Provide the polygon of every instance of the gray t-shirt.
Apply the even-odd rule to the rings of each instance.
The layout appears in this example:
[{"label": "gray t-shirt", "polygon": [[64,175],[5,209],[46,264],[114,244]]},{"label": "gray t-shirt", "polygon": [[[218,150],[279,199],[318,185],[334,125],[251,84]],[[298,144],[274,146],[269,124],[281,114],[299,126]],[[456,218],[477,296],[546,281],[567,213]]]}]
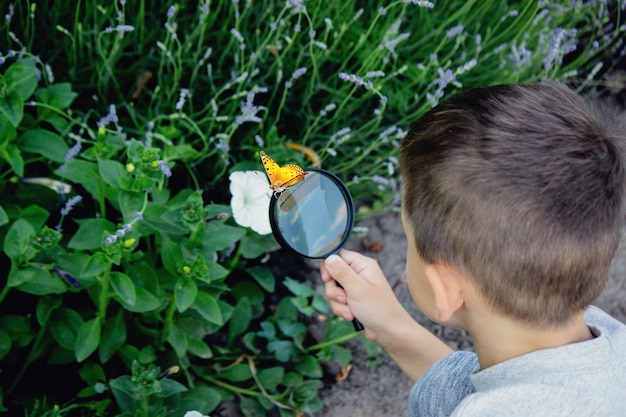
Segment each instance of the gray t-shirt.
[{"label": "gray t-shirt", "polygon": [[472,352],[459,351],[446,356],[431,366],[415,384],[409,398],[410,417],[466,417],[473,416],[488,417],[492,416],[515,417],[594,416],[609,417],[626,416],[626,326],[595,307],[589,307],[585,313],[585,320],[596,337],[588,341],[533,352],[514,358],[481,371],[476,354]]}]

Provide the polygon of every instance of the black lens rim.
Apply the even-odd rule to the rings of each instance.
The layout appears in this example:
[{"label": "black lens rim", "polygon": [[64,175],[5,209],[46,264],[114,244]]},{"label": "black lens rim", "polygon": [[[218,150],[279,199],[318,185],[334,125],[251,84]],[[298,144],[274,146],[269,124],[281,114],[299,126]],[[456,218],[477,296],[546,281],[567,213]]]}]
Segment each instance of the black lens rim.
[{"label": "black lens rim", "polygon": [[341,192],[347,205],[347,223],[345,232],[343,237],[336,248],[328,252],[318,256],[313,256],[302,253],[294,248],[288,243],[280,232],[276,217],[277,196],[272,196],[270,201],[269,210],[270,225],[275,238],[282,247],[289,250],[294,253],[301,256],[312,259],[323,259],[334,253],[337,253],[349,238],[354,224],[355,211],[353,199],[348,189],[341,179],[331,172],[320,168],[307,168],[303,171],[310,172],[317,172],[331,179],[337,186]]}]

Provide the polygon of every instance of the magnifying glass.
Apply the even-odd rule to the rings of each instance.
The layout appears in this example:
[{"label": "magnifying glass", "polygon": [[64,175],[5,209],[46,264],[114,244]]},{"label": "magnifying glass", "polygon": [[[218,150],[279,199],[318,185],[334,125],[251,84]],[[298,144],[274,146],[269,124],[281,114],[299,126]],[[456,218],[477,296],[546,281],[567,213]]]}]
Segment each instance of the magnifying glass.
[{"label": "magnifying glass", "polygon": [[[326,170],[314,168],[307,168],[307,174],[303,180],[281,192],[271,199],[269,210],[270,223],[274,236],[281,246],[307,258],[322,259],[339,252],[340,248],[348,239],[354,223],[354,206],[352,198],[346,186],[337,176]],[[355,318],[352,322],[356,331],[364,330],[362,324]]]}]

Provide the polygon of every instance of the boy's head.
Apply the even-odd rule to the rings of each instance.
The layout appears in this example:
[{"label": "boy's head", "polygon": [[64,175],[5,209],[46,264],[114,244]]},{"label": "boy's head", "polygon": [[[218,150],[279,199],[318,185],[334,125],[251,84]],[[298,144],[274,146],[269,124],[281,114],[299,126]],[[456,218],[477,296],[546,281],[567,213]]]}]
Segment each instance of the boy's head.
[{"label": "boy's head", "polygon": [[424,115],[410,130],[401,143],[400,160],[403,179],[403,209],[412,229],[418,254],[428,263],[442,262],[454,266],[471,278],[487,301],[497,310],[515,319],[536,325],[559,325],[590,304],[601,292],[607,279],[611,261],[619,241],[624,215],[624,190],[626,181],[621,142],[599,125],[588,102],[569,89],[556,83],[540,83],[525,85],[502,85],[469,90],[444,101]]}]

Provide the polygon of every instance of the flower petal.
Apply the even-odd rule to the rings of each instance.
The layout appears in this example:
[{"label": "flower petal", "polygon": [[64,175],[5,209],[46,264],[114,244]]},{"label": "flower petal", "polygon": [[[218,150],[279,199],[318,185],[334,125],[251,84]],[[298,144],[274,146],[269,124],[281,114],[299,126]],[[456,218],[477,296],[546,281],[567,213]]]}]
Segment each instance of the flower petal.
[{"label": "flower petal", "polygon": [[271,233],[271,228],[269,220],[269,205],[272,194],[269,189],[262,173],[258,171],[237,171],[230,174],[229,178],[231,182],[229,188],[232,195],[231,204],[231,208],[235,221],[240,225],[244,227],[249,227],[257,233],[263,235]]}]

